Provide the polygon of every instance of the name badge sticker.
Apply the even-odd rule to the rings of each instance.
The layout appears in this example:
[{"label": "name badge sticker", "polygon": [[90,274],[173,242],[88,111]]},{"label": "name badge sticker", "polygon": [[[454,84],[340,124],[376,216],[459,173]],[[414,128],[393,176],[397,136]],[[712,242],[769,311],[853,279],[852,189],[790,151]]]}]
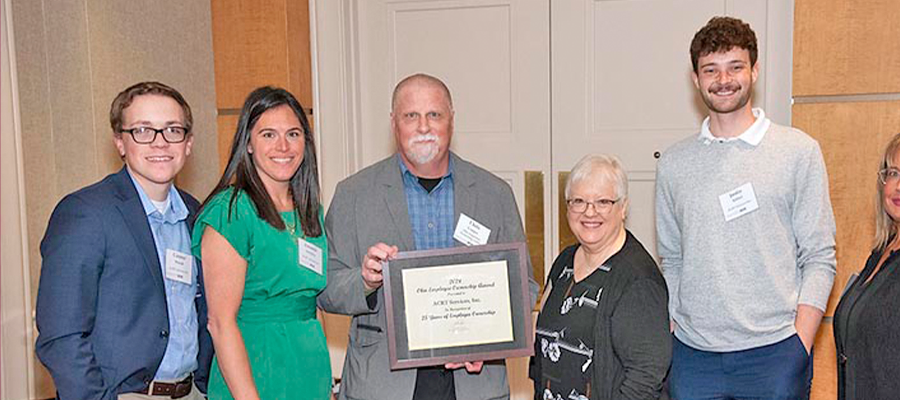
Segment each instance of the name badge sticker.
[{"label": "name badge sticker", "polygon": [[322,261],[323,253],[322,249],[308,242],[301,238],[298,238],[298,245],[299,265],[304,267],[320,275],[323,273],[323,263]]},{"label": "name badge sticker", "polygon": [[194,256],[171,249],[167,249],[166,254],[165,277],[168,279],[186,284],[191,286],[193,279],[193,272]]},{"label": "name badge sticker", "polygon": [[758,209],[759,207],[756,196],[751,183],[747,183],[743,185],[719,196],[719,199],[726,222],[733,220]]},{"label": "name badge sticker", "polygon": [[468,246],[487,244],[491,230],[473,219],[462,213],[461,212],[453,237],[456,240]]}]

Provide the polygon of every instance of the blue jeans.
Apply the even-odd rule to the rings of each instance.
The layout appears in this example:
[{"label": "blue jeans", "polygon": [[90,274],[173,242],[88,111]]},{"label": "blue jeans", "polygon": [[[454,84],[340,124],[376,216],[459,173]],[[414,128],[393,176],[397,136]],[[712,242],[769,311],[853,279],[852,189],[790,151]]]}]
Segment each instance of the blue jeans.
[{"label": "blue jeans", "polygon": [[686,345],[673,336],[673,354],[669,385],[672,398],[680,400],[749,399],[808,399],[813,371],[813,356],[807,353],[797,334],[773,344],[746,350],[731,352],[710,352],[694,349]]}]

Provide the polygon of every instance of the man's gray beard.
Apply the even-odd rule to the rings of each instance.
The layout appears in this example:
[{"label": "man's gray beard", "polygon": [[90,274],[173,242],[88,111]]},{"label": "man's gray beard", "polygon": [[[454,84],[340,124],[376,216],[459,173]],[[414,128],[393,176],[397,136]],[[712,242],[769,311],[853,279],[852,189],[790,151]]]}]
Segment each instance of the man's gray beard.
[{"label": "man's gray beard", "polygon": [[418,152],[411,150],[406,153],[408,159],[409,159],[414,163],[418,165],[426,164],[434,159],[438,152],[437,145],[438,144],[434,143],[428,147],[428,153]]},{"label": "man's gray beard", "polygon": [[[405,153],[408,159],[412,162],[418,165],[426,164],[433,160],[437,156],[439,149],[439,144],[436,136],[430,134],[423,137],[419,137],[408,140],[407,150]],[[422,138],[433,139],[433,140],[422,142]]]}]

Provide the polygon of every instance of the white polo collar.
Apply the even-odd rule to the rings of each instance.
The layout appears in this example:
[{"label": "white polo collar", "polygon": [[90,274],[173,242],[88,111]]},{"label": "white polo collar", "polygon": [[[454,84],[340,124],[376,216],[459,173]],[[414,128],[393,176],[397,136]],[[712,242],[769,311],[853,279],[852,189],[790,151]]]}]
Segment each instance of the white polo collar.
[{"label": "white polo collar", "polygon": [[723,138],[715,137],[709,129],[710,119],[708,116],[702,123],[699,138],[706,144],[713,142],[724,143],[739,140],[743,141],[753,146],[758,146],[770,126],[771,122],[765,115],[764,111],[760,108],[753,108],[752,112],[756,119],[754,123],[746,130],[737,137]]}]

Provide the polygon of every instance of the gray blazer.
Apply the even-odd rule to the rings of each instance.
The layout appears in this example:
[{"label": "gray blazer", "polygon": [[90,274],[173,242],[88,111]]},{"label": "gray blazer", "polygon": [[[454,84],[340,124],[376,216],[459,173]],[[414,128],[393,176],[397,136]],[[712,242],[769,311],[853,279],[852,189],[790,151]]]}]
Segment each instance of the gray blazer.
[{"label": "gray blazer", "polygon": [[[395,154],[339,182],[325,221],[329,244],[328,281],[326,289],[319,297],[319,306],[328,311],[352,315],[349,343],[343,369],[340,399],[370,399],[401,400],[412,399],[416,376],[416,369],[390,370],[381,288],[375,294],[377,301],[372,310],[357,294],[365,291],[360,271],[362,259],[369,247],[379,242],[397,246],[402,252],[415,249],[398,159]],[[524,231],[512,191],[505,181],[451,153],[454,165],[453,171],[455,220],[463,213],[491,229],[488,243],[499,243],[525,241]],[[453,372],[457,398],[463,400],[509,398],[505,362],[486,363],[480,374],[468,374],[464,368]],[[534,280],[529,262],[530,289],[532,301],[536,300],[538,286]]]}]

